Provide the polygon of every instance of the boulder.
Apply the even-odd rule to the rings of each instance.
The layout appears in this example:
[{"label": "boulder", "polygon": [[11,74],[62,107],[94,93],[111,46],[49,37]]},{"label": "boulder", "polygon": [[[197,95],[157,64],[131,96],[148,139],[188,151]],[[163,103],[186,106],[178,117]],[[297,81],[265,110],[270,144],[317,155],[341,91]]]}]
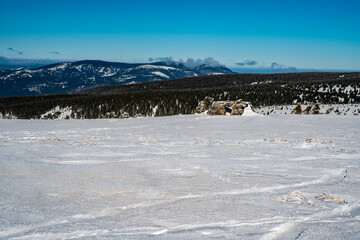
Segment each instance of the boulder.
[{"label": "boulder", "polygon": [[223,101],[215,101],[211,104],[213,105],[209,108],[207,113],[210,115],[225,115],[226,111],[225,106],[225,102]]},{"label": "boulder", "polygon": [[202,113],[206,111],[211,107],[212,103],[214,100],[214,98],[209,97],[205,97],[203,101],[201,101],[195,111],[197,113]]},{"label": "boulder", "polygon": [[127,112],[123,112],[120,117],[121,119],[128,118],[130,117],[128,113]]},{"label": "boulder", "polygon": [[232,111],[231,115],[242,115],[244,113],[244,109],[248,106],[248,103],[242,102],[244,103],[235,103],[233,107],[232,108],[233,111]]}]

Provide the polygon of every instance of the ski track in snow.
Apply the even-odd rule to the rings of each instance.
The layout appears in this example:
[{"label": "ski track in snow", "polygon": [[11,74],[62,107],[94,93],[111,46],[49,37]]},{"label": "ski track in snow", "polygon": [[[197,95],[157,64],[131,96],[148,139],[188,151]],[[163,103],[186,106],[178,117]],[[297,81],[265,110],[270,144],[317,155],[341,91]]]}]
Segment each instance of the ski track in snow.
[{"label": "ski track in snow", "polygon": [[[360,123],[356,117],[344,116],[262,116],[258,115],[234,117],[196,115],[118,120],[65,120],[61,121],[41,120],[0,120],[0,150],[2,154],[0,162],[0,238],[5,239],[114,239],[118,238],[137,239],[204,239],[219,238],[240,239],[286,239],[317,238],[336,239],[340,237],[351,239],[360,238],[360,230],[356,228],[360,222],[359,160],[360,154]],[[297,190],[314,204],[310,206],[296,201],[278,201],[276,197],[283,197]],[[319,194],[325,194],[346,200],[346,204],[319,200],[314,197]]]}]

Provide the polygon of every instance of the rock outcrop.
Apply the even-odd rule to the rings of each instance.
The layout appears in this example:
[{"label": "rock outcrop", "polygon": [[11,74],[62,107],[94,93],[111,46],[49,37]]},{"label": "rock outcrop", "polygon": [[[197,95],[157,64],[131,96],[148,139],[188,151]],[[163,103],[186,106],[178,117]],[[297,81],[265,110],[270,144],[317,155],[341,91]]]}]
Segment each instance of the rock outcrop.
[{"label": "rock outcrop", "polygon": [[240,100],[232,101],[214,101],[214,98],[209,97],[205,97],[205,99],[199,103],[198,107],[197,107],[195,112],[199,114],[202,113],[206,113],[209,115],[242,115],[247,107],[253,108],[252,107],[251,103]]}]

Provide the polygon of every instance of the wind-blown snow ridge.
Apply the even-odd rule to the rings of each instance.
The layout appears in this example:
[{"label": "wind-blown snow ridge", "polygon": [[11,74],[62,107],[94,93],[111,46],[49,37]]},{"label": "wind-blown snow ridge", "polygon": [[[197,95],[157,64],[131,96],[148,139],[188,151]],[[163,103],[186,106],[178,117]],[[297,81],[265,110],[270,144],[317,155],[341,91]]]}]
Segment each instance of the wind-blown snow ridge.
[{"label": "wind-blown snow ridge", "polygon": [[139,69],[143,68],[148,69],[157,69],[172,70],[177,70],[177,68],[172,67],[168,66],[164,66],[150,65],[141,65],[137,67],[134,69]]}]

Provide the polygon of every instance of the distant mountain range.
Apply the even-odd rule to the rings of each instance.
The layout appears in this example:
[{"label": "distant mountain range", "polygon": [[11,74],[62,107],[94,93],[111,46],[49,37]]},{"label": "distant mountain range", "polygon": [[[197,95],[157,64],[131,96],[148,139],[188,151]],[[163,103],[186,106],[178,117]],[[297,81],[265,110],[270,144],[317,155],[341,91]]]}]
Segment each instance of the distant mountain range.
[{"label": "distant mountain range", "polygon": [[80,92],[94,88],[104,86],[112,86],[172,79],[209,75],[229,74],[234,72],[223,66],[212,66],[204,64],[193,67],[187,67],[184,63],[174,62],[161,62],[141,64],[133,64],[113,62],[108,62],[96,60],[85,60],[84,61],[57,63],[33,69],[0,70],[0,97],[15,96],[27,96],[57,94],[63,94]]}]

